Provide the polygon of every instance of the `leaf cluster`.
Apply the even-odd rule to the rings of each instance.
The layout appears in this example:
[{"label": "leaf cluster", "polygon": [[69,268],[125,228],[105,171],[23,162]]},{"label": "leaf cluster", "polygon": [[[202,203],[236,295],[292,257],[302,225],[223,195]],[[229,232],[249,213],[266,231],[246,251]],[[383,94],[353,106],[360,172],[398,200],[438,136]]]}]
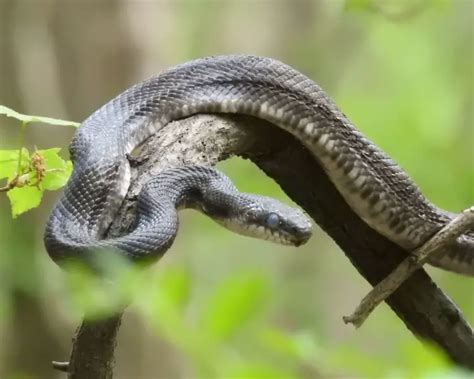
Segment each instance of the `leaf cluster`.
[{"label": "leaf cluster", "polygon": [[[11,204],[13,218],[27,211],[40,205],[45,190],[54,191],[59,189],[65,185],[72,171],[72,161],[63,159],[60,155],[61,149],[57,148],[31,151],[21,145],[17,150],[0,150],[0,180],[6,180],[5,184],[0,187],[0,192],[6,192]],[[61,126],[77,126],[78,123],[45,117],[24,115],[4,106],[0,105],[0,114],[20,121],[20,127],[19,131],[21,144],[23,146],[26,127],[31,123],[43,123]]]}]

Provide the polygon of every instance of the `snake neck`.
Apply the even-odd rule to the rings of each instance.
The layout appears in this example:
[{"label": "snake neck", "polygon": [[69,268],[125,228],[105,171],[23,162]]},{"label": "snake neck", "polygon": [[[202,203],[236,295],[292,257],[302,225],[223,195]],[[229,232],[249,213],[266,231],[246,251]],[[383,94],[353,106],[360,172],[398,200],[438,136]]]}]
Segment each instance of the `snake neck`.
[{"label": "snake neck", "polygon": [[[198,166],[194,166],[166,170],[147,182],[139,194],[136,211],[137,217],[131,231],[121,237],[97,241],[98,246],[109,248],[113,251],[119,251],[120,255],[124,256],[132,261],[149,262],[159,258],[168,250],[175,238],[179,227],[178,210],[186,208],[193,208],[205,213],[211,213],[213,217],[220,216],[225,217],[224,213],[228,211],[228,205],[224,199],[216,200],[216,192],[220,197],[231,196],[236,192],[233,184],[224,176],[209,168]],[[219,192],[214,190],[219,186]]]},{"label": "snake neck", "polygon": [[[136,211],[137,217],[130,231],[123,235],[115,238],[102,238],[99,232],[99,226],[102,220],[95,216],[93,209],[86,213],[89,217],[89,222],[85,222],[72,216],[79,213],[72,202],[56,207],[57,215],[53,213],[46,229],[45,242],[48,252],[53,260],[62,264],[66,259],[73,260],[74,258],[92,261],[98,256],[97,252],[106,251],[126,258],[131,261],[149,262],[155,260],[163,255],[173,242],[176,236],[179,224],[177,211],[186,208],[193,208],[205,213],[225,217],[225,199],[216,202],[216,196],[231,196],[235,187],[227,178],[219,175],[216,171],[202,167],[186,167],[166,171],[153,178],[144,186],[139,195]],[[66,223],[53,222],[65,214],[69,213],[70,217],[65,217]],[[224,188],[225,195],[213,189],[217,186]],[[70,194],[66,193],[64,198],[71,198],[78,194]],[[102,210],[97,210],[97,215],[103,214]],[[84,228],[87,224],[91,228]],[[108,202],[114,201],[109,198]]]}]

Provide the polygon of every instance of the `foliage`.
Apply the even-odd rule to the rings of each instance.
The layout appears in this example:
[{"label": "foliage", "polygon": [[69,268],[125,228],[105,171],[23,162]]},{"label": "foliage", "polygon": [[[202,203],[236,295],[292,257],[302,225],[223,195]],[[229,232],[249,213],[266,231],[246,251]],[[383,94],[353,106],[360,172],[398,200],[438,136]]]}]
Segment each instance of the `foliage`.
[{"label": "foliage", "polygon": [[[31,209],[39,206],[45,190],[55,191],[64,186],[72,171],[72,162],[65,160],[59,155],[61,148],[55,148],[30,152],[25,147],[21,146],[18,150],[0,150],[0,179],[6,179],[7,183],[0,188],[0,192],[6,192],[11,204],[13,218]],[[14,118],[22,122],[19,133],[21,142],[23,144],[25,129],[31,123],[37,122],[61,126],[78,126],[74,122],[44,117],[24,115],[4,106],[0,105],[0,115]]]},{"label": "foliage", "polygon": [[176,348],[191,365],[196,377],[257,378],[289,378],[326,377],[330,374],[355,377],[400,378],[424,379],[433,377],[447,379],[468,377],[468,373],[453,368],[445,356],[436,349],[413,339],[402,342],[398,365],[393,365],[389,357],[369,356],[352,348],[324,343],[309,330],[284,331],[276,325],[269,325],[268,321],[271,311],[268,306],[271,302],[275,289],[266,275],[252,271],[237,272],[221,282],[207,294],[204,300],[208,305],[196,314],[191,303],[192,293],[195,286],[191,273],[184,267],[172,266],[161,272],[130,267],[122,262],[113,260],[104,265],[108,270],[104,277],[99,278],[85,268],[78,266],[69,266],[66,285],[60,286],[64,296],[71,300],[70,308],[75,309],[78,315],[85,313],[91,318],[105,317],[133,300],[133,308],[141,314],[154,330]]},{"label": "foliage", "polygon": [[75,127],[79,126],[79,123],[75,122],[46,117],[22,114],[0,104],[0,115],[4,115],[8,117],[11,117],[20,121],[24,124],[33,123],[41,123],[60,126],[71,126]]}]

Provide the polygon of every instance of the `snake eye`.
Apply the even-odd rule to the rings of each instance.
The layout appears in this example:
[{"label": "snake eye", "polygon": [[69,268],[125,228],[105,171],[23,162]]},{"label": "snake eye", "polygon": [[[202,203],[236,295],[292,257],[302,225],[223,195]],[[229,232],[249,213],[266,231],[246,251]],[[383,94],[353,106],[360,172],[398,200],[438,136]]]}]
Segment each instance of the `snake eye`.
[{"label": "snake eye", "polygon": [[266,222],[268,227],[272,228],[273,229],[277,227],[280,223],[280,217],[275,213],[270,213],[267,218]]}]

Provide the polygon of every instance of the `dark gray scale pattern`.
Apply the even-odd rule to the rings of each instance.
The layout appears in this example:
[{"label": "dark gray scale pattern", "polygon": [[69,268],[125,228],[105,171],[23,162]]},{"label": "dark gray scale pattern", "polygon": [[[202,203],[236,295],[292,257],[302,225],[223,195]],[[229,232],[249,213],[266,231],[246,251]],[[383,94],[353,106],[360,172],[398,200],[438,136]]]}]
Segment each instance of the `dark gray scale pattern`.
[{"label": "dark gray scale pattern", "polygon": [[[320,87],[307,77],[290,67],[273,59],[251,56],[223,56],[200,59],[177,66],[130,88],[93,113],[79,128],[70,146],[74,162],[74,171],[63,196],[53,211],[46,228],[45,243],[50,256],[57,261],[80,254],[84,249],[105,245],[136,257],[145,257],[153,252],[166,250],[174,223],[166,219],[160,230],[153,230],[159,238],[153,238],[143,226],[121,242],[102,240],[102,234],[118,208],[128,187],[128,165],[124,156],[145,139],[171,121],[194,114],[211,112],[246,114],[262,118],[291,133],[307,146],[319,161],[346,201],[365,222],[380,233],[407,250],[415,249],[448,222],[454,216],[438,208],[428,201],[405,172],[382,151],[358,131]],[[432,259],[432,263],[450,270],[474,275],[474,234],[465,234],[459,243],[443,255]],[[138,246],[147,246],[138,252]]]}]

